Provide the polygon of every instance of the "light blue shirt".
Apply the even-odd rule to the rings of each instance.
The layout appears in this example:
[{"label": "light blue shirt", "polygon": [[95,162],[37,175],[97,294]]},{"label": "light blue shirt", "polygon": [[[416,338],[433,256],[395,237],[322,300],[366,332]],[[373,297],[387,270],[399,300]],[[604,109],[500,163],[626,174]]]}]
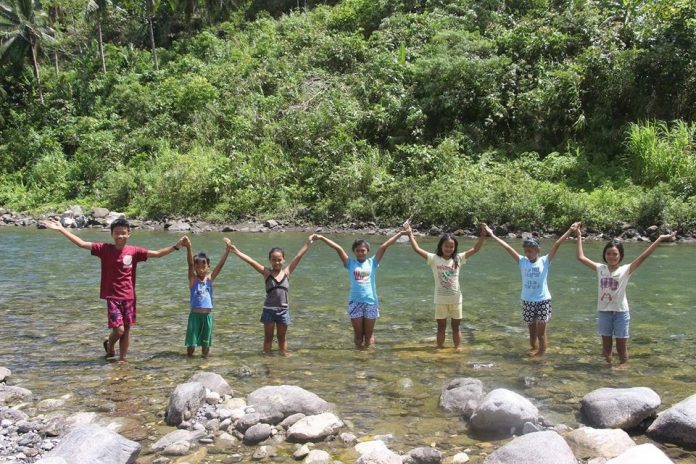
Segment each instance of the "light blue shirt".
[{"label": "light blue shirt", "polygon": [[525,301],[530,301],[535,302],[552,299],[547,283],[547,279],[550,263],[548,259],[548,254],[537,258],[535,262],[531,262],[526,256],[521,256],[519,260],[519,264],[522,280],[521,300]]},{"label": "light blue shirt", "polygon": [[190,289],[190,305],[191,309],[213,309],[213,295],[212,282],[208,277],[203,282],[196,277],[193,285]]},{"label": "light blue shirt", "polygon": [[352,257],[349,258],[345,266],[349,273],[350,285],[350,289],[349,302],[364,303],[378,305],[375,282],[375,276],[378,264],[373,256],[361,262]]}]

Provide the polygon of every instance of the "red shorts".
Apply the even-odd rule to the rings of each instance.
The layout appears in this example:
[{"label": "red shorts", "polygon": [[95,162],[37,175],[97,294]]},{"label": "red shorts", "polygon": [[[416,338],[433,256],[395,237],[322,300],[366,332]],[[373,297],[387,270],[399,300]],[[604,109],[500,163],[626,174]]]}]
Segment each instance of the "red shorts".
[{"label": "red shorts", "polygon": [[136,321],[136,309],[135,300],[124,300],[106,299],[107,305],[108,328],[116,328],[122,326],[128,327],[134,325]]}]

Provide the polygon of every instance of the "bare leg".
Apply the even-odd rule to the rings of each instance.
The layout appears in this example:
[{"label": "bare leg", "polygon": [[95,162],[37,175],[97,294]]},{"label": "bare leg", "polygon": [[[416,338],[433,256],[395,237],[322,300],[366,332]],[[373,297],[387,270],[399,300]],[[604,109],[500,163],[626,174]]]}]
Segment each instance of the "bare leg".
[{"label": "bare leg", "polygon": [[125,326],[124,324],[123,330],[123,334],[120,338],[119,345],[119,362],[123,363],[127,362],[127,353],[129,348],[130,334],[130,326]]},{"label": "bare leg", "polygon": [[437,325],[437,333],[436,338],[437,348],[440,349],[444,348],[444,344],[446,335],[446,325],[447,319],[436,319]]},{"label": "bare leg", "polygon": [[376,323],[376,319],[363,318],[363,325],[364,347],[367,348],[375,344],[374,329]]},{"label": "bare leg", "polygon": [[620,363],[619,367],[626,367],[628,363],[629,357],[627,347],[628,338],[616,338],[616,344],[617,352],[619,356]]},{"label": "bare leg", "polygon": [[461,319],[451,319],[451,323],[452,337],[455,351],[459,352],[462,350],[461,343],[461,336],[460,327]]},{"label": "bare leg", "polygon": [[[602,353],[607,363],[611,364],[612,360],[612,350],[613,340],[611,336],[606,336],[602,335],[602,339],[603,353]],[[617,341],[618,344],[618,338]]]},{"label": "bare leg", "polygon": [[529,337],[529,341],[531,349],[527,352],[529,356],[533,356],[536,352],[538,348],[537,343],[537,330],[536,321],[528,323]]},{"label": "bare leg", "polygon": [[195,346],[188,346],[187,349],[187,356],[189,357],[193,356],[195,350]]},{"label": "bare leg", "polygon": [[270,354],[272,350],[272,344],[274,337],[275,323],[272,322],[268,323],[264,323],[264,337],[263,350],[265,354]]},{"label": "bare leg", "polygon": [[277,331],[278,345],[280,354],[284,356],[288,356],[288,349],[286,335],[288,327],[286,324],[277,323]]},{"label": "bare leg", "polygon": [[205,359],[206,358],[208,357],[210,348],[208,347],[202,347],[202,355]]},{"label": "bare leg", "polygon": [[547,337],[546,333],[547,323],[544,321],[536,321],[535,325],[536,327],[536,334],[538,342],[538,351],[533,355],[536,357],[541,357],[544,355],[547,348]]},{"label": "bare leg", "polygon": [[356,349],[360,350],[364,348],[363,341],[364,337],[363,324],[363,317],[359,317],[351,319],[352,324],[354,332],[354,341]]}]

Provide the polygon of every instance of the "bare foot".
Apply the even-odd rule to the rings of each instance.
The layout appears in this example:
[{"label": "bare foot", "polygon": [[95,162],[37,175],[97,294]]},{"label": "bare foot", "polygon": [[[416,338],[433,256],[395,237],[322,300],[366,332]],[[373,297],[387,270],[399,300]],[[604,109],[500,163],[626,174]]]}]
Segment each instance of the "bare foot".
[{"label": "bare foot", "polygon": [[531,356],[532,358],[539,359],[543,358],[545,354],[545,351],[539,350]]},{"label": "bare foot", "polygon": [[620,371],[628,369],[629,366],[627,362],[623,363],[618,364],[620,365],[614,366],[612,368],[612,370],[615,370]]},{"label": "bare foot", "polygon": [[290,351],[282,350],[278,352],[280,353],[279,354],[284,357],[289,357],[293,355],[289,352]]},{"label": "bare foot", "polygon": [[113,346],[110,351],[109,346],[108,339],[107,339],[103,341],[103,346],[106,354],[105,355],[106,358],[110,358],[115,356],[115,351],[114,353]]},{"label": "bare foot", "polygon": [[612,363],[612,355],[604,355],[605,360],[610,366]]},{"label": "bare foot", "polygon": [[119,359],[118,363],[121,364],[128,364],[128,360],[126,358],[122,358],[120,359]]},{"label": "bare foot", "polygon": [[462,352],[463,351],[463,347],[460,345],[455,345],[454,347],[454,351],[458,353]]}]

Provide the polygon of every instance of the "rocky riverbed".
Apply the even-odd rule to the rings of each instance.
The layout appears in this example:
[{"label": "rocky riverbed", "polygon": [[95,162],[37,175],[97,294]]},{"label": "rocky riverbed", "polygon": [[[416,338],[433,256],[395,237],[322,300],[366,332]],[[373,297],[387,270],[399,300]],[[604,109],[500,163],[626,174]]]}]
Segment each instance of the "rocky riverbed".
[{"label": "rocky riverbed", "polygon": [[89,464],[172,464],[216,462],[293,461],[314,464],[356,463],[361,464],[458,464],[467,462],[489,464],[654,464],[680,463],[680,457],[696,447],[696,394],[675,405],[662,406],[659,394],[649,388],[601,388],[587,393],[576,406],[581,420],[579,424],[551,424],[533,402],[514,391],[499,388],[488,391],[480,380],[473,378],[455,378],[443,384],[439,404],[443,415],[467,423],[466,432],[479,443],[463,450],[440,450],[436,445],[406,449],[391,449],[392,435],[373,436],[369,430],[356,430],[352,424],[340,418],[341,406],[329,403],[314,393],[294,385],[268,385],[245,394],[237,391],[221,376],[213,372],[199,372],[173,390],[162,402],[163,411],[159,437],[129,436],[128,419],[87,411],[67,411],[71,393],[58,398],[37,399],[28,389],[12,386],[10,369],[0,367],[0,463]]}]

